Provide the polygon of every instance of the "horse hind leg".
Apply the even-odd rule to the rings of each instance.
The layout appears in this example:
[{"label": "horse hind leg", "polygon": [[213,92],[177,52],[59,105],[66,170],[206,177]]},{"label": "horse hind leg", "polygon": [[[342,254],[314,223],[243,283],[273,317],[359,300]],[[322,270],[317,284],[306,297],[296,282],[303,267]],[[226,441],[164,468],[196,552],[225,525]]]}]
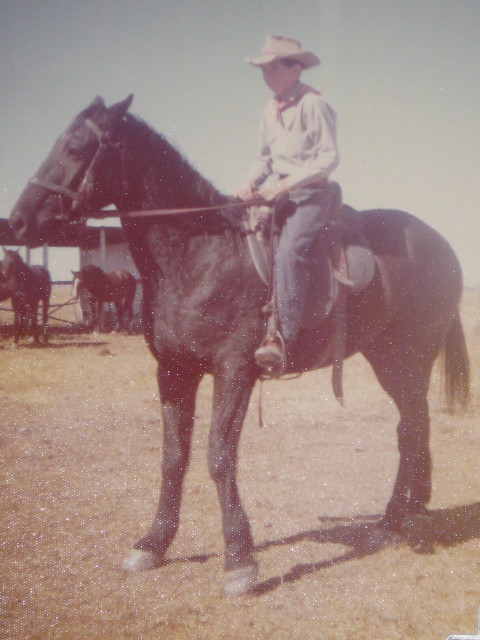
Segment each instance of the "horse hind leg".
[{"label": "horse hind leg", "polygon": [[[372,366],[382,387],[394,401],[400,414],[400,420],[397,428],[399,457],[399,465],[393,491],[381,524],[385,529],[398,530],[409,513],[413,512],[418,513],[424,512],[431,496],[431,456],[429,443],[430,429],[429,409],[427,395],[431,370],[434,358],[430,353],[421,358],[421,353],[412,348],[402,350],[392,348],[391,341],[387,350],[382,356],[383,350],[378,350],[365,354]],[[397,352],[398,357],[391,356]],[[386,358],[385,353],[391,354]]]},{"label": "horse hind leg", "polygon": [[421,398],[412,398],[403,406],[399,407],[401,416],[397,431],[398,435],[398,445],[400,457],[398,471],[392,495],[386,510],[386,514],[382,522],[382,526],[388,529],[398,530],[406,516],[411,513],[425,513],[427,505],[431,497],[431,456],[429,444],[429,411],[427,397]]},{"label": "horse hind leg", "polygon": [[117,312],[118,316],[118,323],[117,327],[119,331],[123,333],[127,333],[128,327],[128,314],[127,303],[125,298],[119,305]]},{"label": "horse hind leg", "polygon": [[135,296],[135,288],[133,291],[128,293],[127,294],[123,302],[123,324],[123,329],[126,333],[130,333],[133,316],[133,304]]}]

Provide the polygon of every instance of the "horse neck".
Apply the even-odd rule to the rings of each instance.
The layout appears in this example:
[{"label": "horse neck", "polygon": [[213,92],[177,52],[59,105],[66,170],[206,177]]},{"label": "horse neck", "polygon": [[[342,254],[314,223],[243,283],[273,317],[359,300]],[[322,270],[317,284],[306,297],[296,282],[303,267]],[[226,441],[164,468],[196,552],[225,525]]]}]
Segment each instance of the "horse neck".
[{"label": "horse neck", "polygon": [[[209,211],[201,214],[193,213],[121,220],[131,249],[130,250],[143,276],[155,278],[154,273],[162,273],[162,280],[179,271],[181,260],[187,265],[190,281],[193,273],[200,273],[203,265],[207,268],[213,264],[219,264],[228,257],[229,261],[242,254],[240,235],[237,231],[238,223],[231,214],[225,212]],[[130,116],[126,123],[123,158],[123,174],[127,181],[127,199],[118,207],[129,210],[148,209],[193,208],[225,205],[228,198],[219,192],[191,166],[166,140],[143,123]]]},{"label": "horse neck", "polygon": [[226,198],[195,170],[167,140],[144,123],[132,116],[127,116],[122,163],[122,177],[126,184],[128,194],[121,204],[122,208],[178,208],[208,206],[225,203]]},{"label": "horse neck", "polygon": [[10,274],[8,280],[14,283],[15,287],[24,287],[29,281],[32,275],[31,269],[28,265],[23,262],[19,262],[14,265],[14,268]]},{"label": "horse neck", "polygon": [[95,296],[99,298],[103,298],[105,293],[108,289],[108,281],[106,276],[104,272],[95,273],[90,276],[85,283],[85,287],[92,292]]}]

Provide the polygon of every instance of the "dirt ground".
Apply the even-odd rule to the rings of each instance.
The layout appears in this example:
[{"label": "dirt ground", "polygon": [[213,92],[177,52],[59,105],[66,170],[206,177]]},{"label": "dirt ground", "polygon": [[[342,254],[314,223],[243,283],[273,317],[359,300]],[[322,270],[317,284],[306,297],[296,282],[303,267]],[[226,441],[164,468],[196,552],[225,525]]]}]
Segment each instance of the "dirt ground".
[{"label": "dirt ground", "polygon": [[[329,369],[307,374],[296,380],[263,383],[263,409],[266,426],[260,430],[258,418],[259,386],[254,391],[241,442],[239,480],[243,502],[251,521],[260,569],[259,585],[252,594],[234,599],[222,597],[223,547],[216,494],[205,463],[212,384],[206,377],[199,392],[192,464],[186,479],[180,530],[162,568],[137,574],[123,573],[119,567],[130,546],[147,530],[155,510],[159,487],[162,432],[153,360],[140,336],[74,334],[58,323],[48,349],[25,345],[13,350],[5,330],[0,346],[0,392],[3,418],[0,434],[0,638],[5,639],[243,639],[314,639],[443,640],[450,634],[474,634],[477,630],[477,610],[480,605],[480,378],[480,308],[478,292],[465,292],[462,310],[472,365],[473,403],[469,413],[457,417],[442,412],[439,370],[433,376],[431,393],[433,472],[433,497],[429,517],[409,520],[400,537],[381,533],[375,526],[390,496],[397,465],[396,431],[397,413],[361,356],[345,363],[346,410],[338,406],[332,396]],[[56,291],[58,300],[68,299],[67,291]],[[68,307],[56,314],[73,313]]]}]

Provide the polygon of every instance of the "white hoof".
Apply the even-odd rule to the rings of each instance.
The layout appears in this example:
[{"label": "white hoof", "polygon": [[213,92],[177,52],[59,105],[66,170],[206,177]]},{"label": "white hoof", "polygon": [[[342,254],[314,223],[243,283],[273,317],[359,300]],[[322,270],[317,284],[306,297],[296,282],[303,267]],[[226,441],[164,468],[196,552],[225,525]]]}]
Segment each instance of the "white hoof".
[{"label": "white hoof", "polygon": [[152,569],[159,567],[162,563],[163,558],[160,556],[147,551],[132,549],[125,558],[121,566],[123,571],[134,572]]},{"label": "white hoof", "polygon": [[229,597],[233,597],[243,595],[257,583],[258,575],[258,570],[257,566],[249,565],[248,566],[234,570],[225,572],[224,589],[224,594]]}]

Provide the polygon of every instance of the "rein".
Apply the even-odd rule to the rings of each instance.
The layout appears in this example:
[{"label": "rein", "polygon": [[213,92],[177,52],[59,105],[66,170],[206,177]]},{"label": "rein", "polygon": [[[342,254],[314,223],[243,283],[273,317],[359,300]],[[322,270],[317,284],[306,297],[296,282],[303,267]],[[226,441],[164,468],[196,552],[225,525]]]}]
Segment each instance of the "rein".
[{"label": "rein", "polygon": [[237,202],[221,205],[215,205],[199,207],[176,208],[164,209],[154,209],[127,211],[122,211],[114,209],[99,211],[97,216],[90,214],[86,216],[93,219],[98,218],[111,217],[117,215],[121,218],[128,218],[151,217],[166,215],[174,215],[190,213],[199,213],[209,211],[220,211],[235,208],[246,208],[255,204],[259,206],[268,204],[268,202],[259,200],[247,201]]}]

